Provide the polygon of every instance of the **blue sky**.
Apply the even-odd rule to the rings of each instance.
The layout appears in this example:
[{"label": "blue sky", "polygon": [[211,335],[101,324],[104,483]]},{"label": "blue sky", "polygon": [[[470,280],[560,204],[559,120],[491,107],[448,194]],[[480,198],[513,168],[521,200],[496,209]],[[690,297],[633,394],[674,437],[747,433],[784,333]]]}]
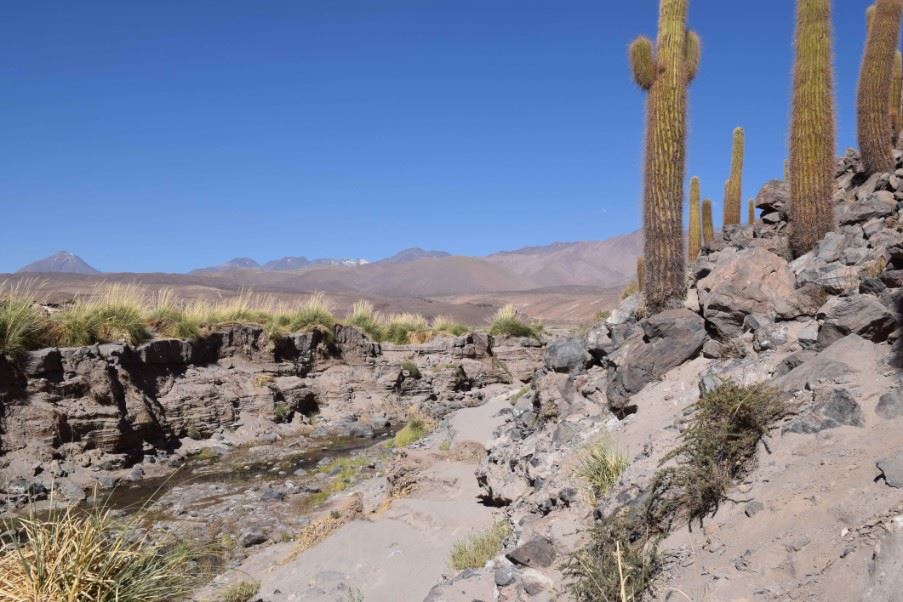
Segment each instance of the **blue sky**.
[{"label": "blue sky", "polygon": [[[632,83],[624,47],[638,34],[655,35],[658,1],[544,0],[211,0],[81,1],[63,3],[9,2],[0,31],[0,205],[5,226],[0,241],[0,273],[61,249],[72,250],[103,271],[183,271],[246,255],[262,261],[287,255],[379,258],[414,245],[473,255],[556,241],[602,239],[639,228],[645,97]],[[750,198],[764,181],[781,175],[787,144],[794,2],[789,0],[694,0],[690,24],[704,39],[700,73],[690,92],[689,172],[702,178],[703,195],[713,197],[718,214],[730,160],[731,129],[745,126],[747,147],[744,194]],[[834,1],[839,151],[855,144],[855,87],[864,38],[864,11],[870,0]]]}]

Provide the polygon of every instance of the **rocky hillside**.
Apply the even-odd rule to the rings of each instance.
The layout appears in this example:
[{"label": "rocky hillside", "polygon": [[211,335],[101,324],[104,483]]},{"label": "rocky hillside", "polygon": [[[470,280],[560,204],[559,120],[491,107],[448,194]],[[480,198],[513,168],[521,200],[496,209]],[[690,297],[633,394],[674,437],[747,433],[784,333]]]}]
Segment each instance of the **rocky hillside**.
[{"label": "rocky hillside", "polygon": [[88,264],[78,256],[66,251],[61,251],[48,257],[33,262],[19,269],[17,273],[37,273],[52,274],[57,273],[80,274],[86,275],[99,274],[100,272]]},{"label": "rocky hillside", "polygon": [[[644,319],[638,298],[631,298],[585,336],[551,344],[528,394],[518,399],[476,474],[486,499],[505,508],[514,536],[487,569],[461,574],[436,589],[435,600],[458,599],[452,592],[475,588],[500,600],[570,599],[568,584],[564,562],[592,539],[587,531],[594,521],[603,526],[644,506],[660,463],[678,443],[693,417],[693,403],[723,383],[764,384],[774,389],[788,411],[759,448],[753,469],[730,487],[725,500],[689,530],[687,519],[675,522],[659,549],[660,568],[647,600],[898,600],[903,559],[903,457],[899,436],[903,407],[898,343],[900,339],[899,307],[903,296],[903,170],[865,178],[857,155],[851,152],[838,162],[835,199],[840,227],[809,253],[792,261],[787,248],[787,185],[780,181],[769,182],[755,199],[762,218],[753,226],[729,227],[693,267],[686,306]],[[629,464],[611,492],[594,504],[588,502],[585,482],[576,475],[581,449],[600,439],[625,452]]]}]

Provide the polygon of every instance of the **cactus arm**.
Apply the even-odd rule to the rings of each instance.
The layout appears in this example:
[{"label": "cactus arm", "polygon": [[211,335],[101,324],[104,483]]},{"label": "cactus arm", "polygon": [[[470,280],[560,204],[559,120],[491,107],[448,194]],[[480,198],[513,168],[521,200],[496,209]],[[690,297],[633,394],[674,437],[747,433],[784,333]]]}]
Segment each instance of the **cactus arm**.
[{"label": "cactus arm", "polygon": [[686,59],[687,81],[692,82],[695,78],[698,71],[699,65],[701,58],[701,40],[699,36],[696,32],[691,31],[687,33],[686,48]]},{"label": "cactus arm", "polygon": [[629,58],[634,78],[638,86],[644,90],[649,90],[655,82],[656,76],[656,67],[654,53],[653,42],[648,38],[641,36],[633,41],[629,47]]}]

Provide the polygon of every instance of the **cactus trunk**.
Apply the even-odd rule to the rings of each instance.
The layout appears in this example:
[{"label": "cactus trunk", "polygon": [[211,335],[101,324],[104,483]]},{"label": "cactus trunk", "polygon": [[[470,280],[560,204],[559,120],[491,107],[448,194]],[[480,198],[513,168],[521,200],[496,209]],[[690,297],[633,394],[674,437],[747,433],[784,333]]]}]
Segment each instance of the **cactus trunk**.
[{"label": "cactus trunk", "polygon": [[692,262],[698,258],[701,246],[701,217],[700,194],[700,182],[698,177],[692,177],[690,185],[689,222],[688,245],[688,260]]},{"label": "cactus trunk", "polygon": [[741,223],[742,172],[743,168],[745,140],[745,134],[743,128],[737,127],[733,133],[731,169],[730,177],[726,185],[725,194],[724,219],[724,225],[733,225]]},{"label": "cactus trunk", "polygon": [[645,279],[645,262],[643,257],[637,257],[636,270],[637,283],[639,288],[642,289],[642,284]]},{"label": "cactus trunk", "polygon": [[833,202],[835,130],[832,57],[831,0],[798,0],[795,39],[795,61],[793,79],[793,102],[791,124],[790,183],[791,198],[790,209],[791,228],[790,243],[792,251],[798,256],[811,250],[824,235],[835,228]]},{"label": "cactus trunk", "polygon": [[702,203],[702,227],[703,243],[707,246],[711,244],[714,238],[713,216],[712,211],[712,201],[707,199]]},{"label": "cactus trunk", "polygon": [[901,131],[903,128],[903,113],[901,113],[901,101],[903,101],[903,54],[899,50],[895,52],[895,57],[890,102],[890,119],[892,131],[892,140],[895,147],[899,144]]},{"label": "cactus trunk", "polygon": [[658,39],[654,48],[647,38],[639,38],[629,47],[635,80],[643,89],[648,90],[644,188],[645,276],[642,286],[647,307],[652,314],[681,303],[685,297],[686,279],[683,246],[683,195],[686,139],[687,87],[694,76],[699,62],[700,46],[698,37],[688,32],[686,25],[689,0],[660,0]]},{"label": "cactus trunk", "polygon": [[895,165],[893,150],[895,134],[892,130],[891,96],[894,83],[894,66],[899,38],[900,24],[903,13],[903,0],[877,0],[874,10],[868,20],[868,32],[866,46],[861,68],[857,98],[857,115],[858,137],[864,166],[867,172],[872,173],[893,171]]},{"label": "cactus trunk", "polygon": [[749,225],[754,225],[756,220],[756,212],[755,203],[753,199],[748,200],[748,221]]}]

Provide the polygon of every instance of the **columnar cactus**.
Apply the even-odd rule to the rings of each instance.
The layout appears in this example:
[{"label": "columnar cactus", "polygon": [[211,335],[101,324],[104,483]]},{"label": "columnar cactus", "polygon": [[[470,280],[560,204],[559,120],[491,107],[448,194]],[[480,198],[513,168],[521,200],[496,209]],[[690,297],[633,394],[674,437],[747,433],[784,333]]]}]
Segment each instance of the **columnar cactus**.
[{"label": "columnar cactus", "polygon": [[658,39],[656,43],[645,37],[639,37],[629,46],[629,55],[635,80],[640,87],[648,92],[644,187],[645,275],[642,287],[649,312],[655,313],[684,301],[686,286],[685,263],[683,252],[683,196],[686,144],[687,87],[696,75],[700,56],[700,41],[696,34],[688,31],[686,24],[689,0],[660,0]]},{"label": "columnar cactus", "polygon": [[890,119],[891,123],[893,144],[896,146],[900,141],[901,130],[903,131],[903,104],[903,54],[898,50],[895,54],[893,77],[891,89],[890,106]]},{"label": "columnar cactus", "polygon": [[756,213],[755,202],[752,198],[748,202],[748,221],[749,225],[754,225],[756,220]]},{"label": "columnar cactus", "polygon": [[638,286],[642,291],[642,284],[645,279],[645,262],[643,256],[637,257],[636,272]]},{"label": "columnar cactus", "polygon": [[858,136],[864,167],[868,173],[893,171],[895,164],[893,153],[894,136],[891,124],[891,96],[893,88],[895,54],[897,50],[901,19],[903,15],[903,0],[877,0],[874,10],[868,18],[868,32],[865,52],[861,66],[857,100],[857,114]]},{"label": "columnar cactus", "polygon": [[726,184],[724,212],[724,225],[741,224],[742,173],[744,157],[745,135],[743,128],[737,127],[733,132],[731,171],[730,178]]},{"label": "columnar cactus", "polygon": [[791,226],[790,243],[792,251],[798,256],[811,250],[824,235],[835,228],[833,206],[835,127],[833,87],[831,11],[831,0],[798,0],[795,39],[795,59],[793,79],[793,102],[791,123],[790,176],[790,214]]},{"label": "columnar cactus", "polygon": [[701,217],[700,194],[700,183],[699,178],[694,176],[691,180],[690,185],[689,223],[688,246],[688,260],[692,262],[698,258],[701,246]]},{"label": "columnar cactus", "polygon": [[712,209],[712,201],[707,199],[703,201],[702,208],[702,227],[703,243],[707,246],[711,244],[714,238],[713,216]]}]

